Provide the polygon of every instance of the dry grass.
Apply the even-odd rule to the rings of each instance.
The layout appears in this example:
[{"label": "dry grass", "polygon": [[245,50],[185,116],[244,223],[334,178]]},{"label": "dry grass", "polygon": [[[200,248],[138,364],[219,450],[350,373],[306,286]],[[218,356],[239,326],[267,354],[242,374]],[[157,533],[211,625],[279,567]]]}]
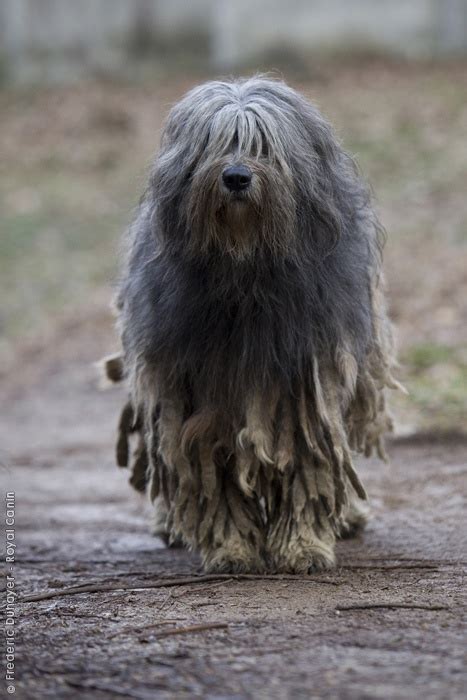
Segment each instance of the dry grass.
[{"label": "dry grass", "polygon": [[[404,429],[459,427],[466,408],[467,264],[467,72],[465,64],[424,66],[370,62],[357,65],[330,64],[311,82],[298,84],[333,121],[347,148],[355,154],[377,193],[381,215],[389,234],[386,259],[392,314],[399,331],[403,375],[413,398],[397,403],[399,422]],[[99,319],[111,296],[111,282],[116,272],[118,242],[144,184],[146,166],[158,141],[160,125],[167,108],[190,84],[188,78],[166,84],[132,86],[94,83],[32,92],[3,91],[0,95],[2,126],[0,134],[0,204],[1,212],[0,267],[0,351],[3,368],[14,366],[17,348],[46,328],[56,328],[73,317],[95,313]]]}]

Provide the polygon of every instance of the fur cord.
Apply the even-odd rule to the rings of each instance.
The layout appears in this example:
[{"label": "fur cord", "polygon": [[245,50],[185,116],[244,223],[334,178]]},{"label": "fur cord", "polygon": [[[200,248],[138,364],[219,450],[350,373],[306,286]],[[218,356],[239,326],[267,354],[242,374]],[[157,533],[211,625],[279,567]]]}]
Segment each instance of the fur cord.
[{"label": "fur cord", "polygon": [[[121,411],[118,423],[116,446],[116,462],[119,467],[128,467],[131,460],[131,472],[129,483],[136,490],[142,493],[146,492],[149,462],[144,432],[142,428],[142,417],[135,412],[133,403],[130,399],[124,405]],[[121,383],[124,379],[123,358],[119,353],[103,359],[103,366],[106,378],[113,383]],[[132,455],[130,455],[130,439],[133,434],[137,434],[137,443]]]}]

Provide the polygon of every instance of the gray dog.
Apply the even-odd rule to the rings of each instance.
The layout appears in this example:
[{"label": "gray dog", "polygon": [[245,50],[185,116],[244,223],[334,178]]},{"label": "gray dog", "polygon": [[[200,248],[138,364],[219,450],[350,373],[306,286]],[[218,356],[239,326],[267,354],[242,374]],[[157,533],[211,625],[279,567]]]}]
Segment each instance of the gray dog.
[{"label": "gray dog", "polygon": [[123,355],[106,362],[110,378],[128,380],[132,399],[122,413],[117,454],[120,465],[128,464],[128,435],[139,432],[131,483],[143,491],[147,487],[156,506],[159,533],[200,551],[207,571],[306,572],[333,566],[335,538],[352,532],[366,521],[360,500],[367,497],[353,466],[351,451],[384,456],[382,436],[392,425],[385,408],[385,388],[399,386],[391,374],[393,363],[392,336],[384,305],[381,257],[384,235],[372,208],[369,194],[350,157],[340,147],[328,123],[305,98],[281,82],[259,77],[231,82],[209,82],[189,92],[170,112],[149,182],[128,238],[128,252],[117,300]]}]

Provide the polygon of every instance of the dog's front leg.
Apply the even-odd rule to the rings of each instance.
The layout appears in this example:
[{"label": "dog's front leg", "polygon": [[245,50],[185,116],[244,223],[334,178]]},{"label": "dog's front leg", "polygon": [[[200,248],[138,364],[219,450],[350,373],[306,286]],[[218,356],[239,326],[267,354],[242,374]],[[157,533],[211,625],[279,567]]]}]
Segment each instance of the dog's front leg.
[{"label": "dog's front leg", "polygon": [[334,551],[335,537],[334,528],[327,504],[323,498],[312,494],[303,472],[291,466],[283,474],[274,476],[273,489],[274,494],[269,515],[269,523],[266,547],[271,568],[276,572],[309,573],[333,567],[335,562]]},{"label": "dog's front leg", "polygon": [[[182,543],[200,553],[205,570],[209,572],[258,573],[264,571],[264,522],[259,501],[256,497],[245,495],[233,480],[231,474],[225,469],[217,468],[213,489],[207,492],[203,487],[202,479],[198,478],[196,468],[190,480],[177,482],[169,492],[169,498],[164,502],[158,497],[158,512],[166,515],[163,524],[163,539],[172,546]],[[174,481],[168,473],[163,480],[166,484]]]},{"label": "dog's front leg", "polygon": [[190,548],[200,552],[206,571],[239,572],[261,572],[264,568],[264,525],[263,514],[258,497],[254,494],[247,494],[241,489],[232,459],[215,448],[218,443],[215,415],[199,412],[184,422],[182,401],[163,399],[158,427],[158,468],[153,470],[153,483],[158,485],[153,492],[164,496],[167,512],[166,522],[170,543],[180,540]]},{"label": "dog's front leg", "polygon": [[223,478],[219,478],[216,490],[210,501],[206,500],[202,503],[201,518],[197,532],[197,542],[203,561],[206,571],[241,573],[241,572],[260,573],[265,570],[264,551],[264,524],[258,499],[253,496],[246,496],[234,481],[229,473],[225,472]]}]

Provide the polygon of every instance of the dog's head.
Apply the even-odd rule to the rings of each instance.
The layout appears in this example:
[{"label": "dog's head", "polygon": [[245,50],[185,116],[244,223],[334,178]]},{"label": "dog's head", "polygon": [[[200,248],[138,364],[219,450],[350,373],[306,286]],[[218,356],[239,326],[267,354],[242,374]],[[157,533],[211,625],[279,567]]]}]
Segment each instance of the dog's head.
[{"label": "dog's head", "polygon": [[150,189],[161,242],[175,246],[196,255],[218,250],[240,259],[250,257],[255,251],[264,250],[276,256],[290,255],[299,250],[299,240],[318,255],[330,251],[340,236],[350,212],[348,192],[354,173],[350,159],[341,150],[328,123],[306,99],[280,81],[258,77],[236,82],[209,82],[192,90],[171,110],[162,137],[161,148],[154,165]]}]

